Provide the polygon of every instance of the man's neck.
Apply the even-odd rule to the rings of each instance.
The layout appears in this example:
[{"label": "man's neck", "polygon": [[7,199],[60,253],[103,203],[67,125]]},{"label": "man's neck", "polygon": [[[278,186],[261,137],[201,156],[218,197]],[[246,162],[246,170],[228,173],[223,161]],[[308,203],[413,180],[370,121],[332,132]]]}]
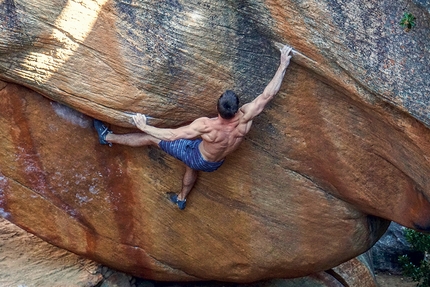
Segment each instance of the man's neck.
[{"label": "man's neck", "polygon": [[233,122],[235,117],[234,117],[230,119],[226,119],[222,118],[218,113],[218,120],[221,124],[226,125],[227,125]]}]

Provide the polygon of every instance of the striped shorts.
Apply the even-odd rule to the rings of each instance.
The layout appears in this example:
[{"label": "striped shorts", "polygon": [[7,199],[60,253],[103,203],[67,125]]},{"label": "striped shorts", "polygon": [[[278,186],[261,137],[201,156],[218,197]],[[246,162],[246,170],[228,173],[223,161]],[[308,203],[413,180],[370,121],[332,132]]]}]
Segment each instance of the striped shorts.
[{"label": "striped shorts", "polygon": [[185,139],[180,139],[173,141],[163,141],[163,140],[159,142],[159,147],[164,151],[175,158],[180,160],[186,164],[186,165],[195,170],[203,171],[207,172],[211,172],[216,170],[223,164],[224,160],[217,162],[210,162],[205,160],[202,156],[199,150],[199,145],[202,141],[202,139],[191,140]]}]

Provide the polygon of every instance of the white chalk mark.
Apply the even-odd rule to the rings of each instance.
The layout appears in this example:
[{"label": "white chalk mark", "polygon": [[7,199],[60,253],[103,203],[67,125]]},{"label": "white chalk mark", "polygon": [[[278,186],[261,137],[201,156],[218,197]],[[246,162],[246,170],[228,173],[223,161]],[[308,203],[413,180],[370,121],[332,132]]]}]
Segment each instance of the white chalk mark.
[{"label": "white chalk mark", "polygon": [[83,128],[87,128],[91,126],[91,120],[88,118],[83,114],[69,107],[56,102],[51,102],[51,105],[58,116],[72,124],[77,125]]},{"label": "white chalk mark", "polygon": [[[312,59],[299,52],[298,51],[293,49],[292,52],[292,57],[291,59],[296,62],[305,66],[307,66],[310,64],[317,65],[318,63]],[[284,46],[284,44],[277,42],[273,42],[275,46],[279,49],[282,49]]]}]

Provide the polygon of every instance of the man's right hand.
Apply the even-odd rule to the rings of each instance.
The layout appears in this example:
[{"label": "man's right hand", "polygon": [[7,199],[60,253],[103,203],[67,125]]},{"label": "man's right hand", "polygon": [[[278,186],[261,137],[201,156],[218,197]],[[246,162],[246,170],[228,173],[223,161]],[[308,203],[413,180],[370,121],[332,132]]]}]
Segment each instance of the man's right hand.
[{"label": "man's right hand", "polygon": [[144,131],[145,128],[147,124],[146,123],[146,116],[142,114],[138,113],[137,114],[132,116],[134,122],[137,128],[138,128],[143,131]]},{"label": "man's right hand", "polygon": [[288,54],[290,54],[292,50],[291,46],[285,45],[284,46],[280,51],[281,51],[281,65],[285,66],[285,68],[289,66],[290,60],[292,56]]}]

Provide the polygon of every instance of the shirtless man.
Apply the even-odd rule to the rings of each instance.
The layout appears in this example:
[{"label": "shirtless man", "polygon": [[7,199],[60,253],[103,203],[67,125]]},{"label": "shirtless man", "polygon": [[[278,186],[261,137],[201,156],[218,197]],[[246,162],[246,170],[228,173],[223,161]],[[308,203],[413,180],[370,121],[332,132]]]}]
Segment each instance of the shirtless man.
[{"label": "shirtless man", "polygon": [[186,205],[186,198],[196,182],[198,171],[213,172],[221,166],[226,156],[236,150],[250,129],[254,118],[261,113],[268,102],[276,95],[279,90],[291,58],[290,53],[293,49],[285,45],[281,50],[280,64],[273,78],[261,94],[251,102],[246,104],[239,108],[239,99],[233,91],[226,91],[219,99],[217,105],[218,116],[214,118],[200,117],[188,125],[174,129],[153,127],[146,123],[146,117],[139,113],[133,116],[134,124],[144,133],[115,134],[106,128],[101,121],[95,120],[94,125],[99,135],[100,144],[121,144],[136,147],[150,145],[155,145],[186,164],[186,169],[183,179],[181,192],[177,194],[170,194],[170,200],[182,210]]}]

